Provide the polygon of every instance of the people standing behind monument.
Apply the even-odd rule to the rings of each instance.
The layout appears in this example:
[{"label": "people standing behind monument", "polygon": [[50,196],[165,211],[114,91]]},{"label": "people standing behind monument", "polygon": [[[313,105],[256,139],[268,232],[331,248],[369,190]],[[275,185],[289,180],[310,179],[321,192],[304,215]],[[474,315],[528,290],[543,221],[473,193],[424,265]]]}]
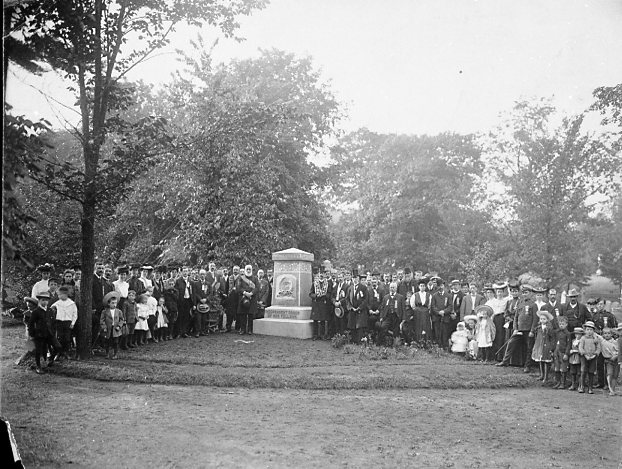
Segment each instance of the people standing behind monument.
[{"label": "people standing behind monument", "polygon": [[253,334],[253,321],[257,308],[257,299],[259,288],[259,282],[256,276],[253,275],[253,266],[249,264],[244,267],[244,274],[239,276],[236,285],[236,289],[239,293],[239,301],[237,313],[237,317],[240,322],[240,327],[239,334]]},{"label": "people standing behind monument", "polygon": [[59,299],[51,305],[51,309],[55,317],[55,328],[58,339],[61,346],[61,356],[67,359],[69,358],[68,354],[71,348],[72,342],[72,330],[77,320],[78,316],[77,306],[74,301],[69,298],[69,286],[62,286],[58,289]]},{"label": "people standing behind monument", "polygon": [[322,339],[329,340],[328,319],[331,295],[330,284],[326,275],[321,270],[316,268],[314,271],[314,276],[310,290],[309,295],[312,301],[312,306],[310,319],[313,321],[313,333],[312,340]]},{"label": "people standing behind monument", "polygon": [[270,301],[270,285],[267,278],[264,274],[264,270],[258,269],[257,276],[259,280],[258,307],[256,319],[264,318],[265,314],[265,309],[269,307]]}]

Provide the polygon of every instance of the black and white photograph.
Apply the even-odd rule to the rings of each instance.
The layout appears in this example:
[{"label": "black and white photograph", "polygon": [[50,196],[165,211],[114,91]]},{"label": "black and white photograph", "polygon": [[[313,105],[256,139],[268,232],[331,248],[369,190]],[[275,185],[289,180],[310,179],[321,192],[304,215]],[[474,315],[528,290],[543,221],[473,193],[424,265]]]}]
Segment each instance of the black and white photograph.
[{"label": "black and white photograph", "polygon": [[3,468],[585,468],[614,469],[622,466],[622,0],[3,0],[3,155],[0,362],[0,458]]}]

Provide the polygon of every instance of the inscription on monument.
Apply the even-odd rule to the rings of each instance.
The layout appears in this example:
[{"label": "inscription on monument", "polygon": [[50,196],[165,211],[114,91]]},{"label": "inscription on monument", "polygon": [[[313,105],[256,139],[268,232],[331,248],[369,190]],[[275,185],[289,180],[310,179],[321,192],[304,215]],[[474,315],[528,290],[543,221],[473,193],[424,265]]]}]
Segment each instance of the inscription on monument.
[{"label": "inscription on monument", "polygon": [[266,311],[266,317],[276,319],[298,319],[300,313],[296,311],[292,311],[284,310],[280,311],[276,310],[277,311]]},{"label": "inscription on monument", "polygon": [[311,264],[307,262],[286,262],[280,261],[276,262],[274,268],[275,272],[290,272],[294,273],[303,272],[311,272]]}]

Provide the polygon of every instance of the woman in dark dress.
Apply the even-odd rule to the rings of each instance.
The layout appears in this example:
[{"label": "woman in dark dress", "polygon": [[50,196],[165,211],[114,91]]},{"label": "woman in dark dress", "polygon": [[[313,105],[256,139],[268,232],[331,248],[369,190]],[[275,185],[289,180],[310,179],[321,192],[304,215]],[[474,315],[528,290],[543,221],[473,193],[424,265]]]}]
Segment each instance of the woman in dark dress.
[{"label": "woman in dark dress", "polygon": [[424,278],[419,280],[418,285],[419,291],[413,294],[410,298],[410,305],[413,311],[413,318],[411,322],[411,329],[412,331],[410,339],[419,342],[425,339],[432,340],[430,308],[431,304],[431,294],[426,289],[426,279]]}]

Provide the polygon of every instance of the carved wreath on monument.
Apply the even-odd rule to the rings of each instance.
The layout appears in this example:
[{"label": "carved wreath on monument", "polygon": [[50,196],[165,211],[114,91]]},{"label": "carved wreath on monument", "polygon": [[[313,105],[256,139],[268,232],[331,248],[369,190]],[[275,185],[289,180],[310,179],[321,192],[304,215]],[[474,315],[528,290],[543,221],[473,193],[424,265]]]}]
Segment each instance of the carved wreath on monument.
[{"label": "carved wreath on monument", "polygon": [[276,298],[281,299],[295,299],[296,280],[295,276],[287,274],[283,274],[277,278],[277,282],[276,283],[277,287],[276,292]]}]

